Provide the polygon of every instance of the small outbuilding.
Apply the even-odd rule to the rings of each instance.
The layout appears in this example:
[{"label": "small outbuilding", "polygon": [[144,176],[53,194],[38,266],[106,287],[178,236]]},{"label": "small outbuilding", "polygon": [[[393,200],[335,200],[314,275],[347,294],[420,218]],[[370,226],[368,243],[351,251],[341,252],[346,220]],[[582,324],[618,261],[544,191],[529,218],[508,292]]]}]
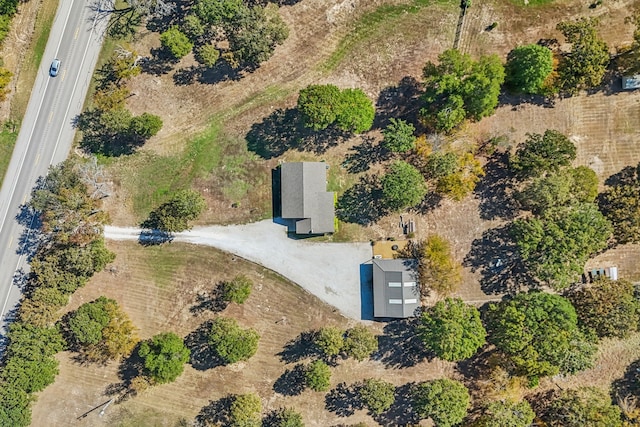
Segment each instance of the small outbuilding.
[{"label": "small outbuilding", "polygon": [[374,317],[389,318],[407,318],[413,316],[417,308],[420,307],[420,292],[416,274],[417,266],[417,260],[413,259],[375,259],[371,262],[373,263],[373,285]]},{"label": "small outbuilding", "polygon": [[335,229],[334,221],[335,209],[335,203],[334,192],[326,192],[327,178],[327,164],[323,162],[294,162],[282,164],[280,168],[281,174],[281,196],[282,218],[295,220],[295,234],[320,234],[333,233]]}]

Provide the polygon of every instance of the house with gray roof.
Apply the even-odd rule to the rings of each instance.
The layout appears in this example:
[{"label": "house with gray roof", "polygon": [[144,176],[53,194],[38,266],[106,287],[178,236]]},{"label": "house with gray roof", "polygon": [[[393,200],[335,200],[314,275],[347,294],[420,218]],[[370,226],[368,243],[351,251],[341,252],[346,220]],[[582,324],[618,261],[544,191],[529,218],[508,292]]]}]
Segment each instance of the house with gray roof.
[{"label": "house with gray roof", "polygon": [[376,259],[374,258],[372,262],[373,266],[373,285],[374,317],[401,318],[405,318],[413,316],[415,311],[420,305],[420,292],[416,274],[417,264],[417,260],[413,259]]},{"label": "house with gray roof", "polygon": [[327,178],[327,164],[323,162],[294,162],[281,164],[281,196],[282,218],[295,220],[295,234],[317,234],[334,233],[334,222],[335,209],[334,202],[334,192],[326,192]]}]

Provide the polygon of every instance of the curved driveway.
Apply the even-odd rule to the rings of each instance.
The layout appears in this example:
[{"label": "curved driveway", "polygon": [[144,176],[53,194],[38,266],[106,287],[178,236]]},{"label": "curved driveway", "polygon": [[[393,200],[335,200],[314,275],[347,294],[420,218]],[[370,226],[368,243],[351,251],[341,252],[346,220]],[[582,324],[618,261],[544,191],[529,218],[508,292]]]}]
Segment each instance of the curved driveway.
[{"label": "curved driveway", "polygon": [[[347,317],[358,320],[370,317],[365,313],[364,317],[360,307],[371,303],[370,298],[361,298],[361,264],[371,260],[372,252],[370,243],[323,243],[287,238],[286,228],[269,220],[265,220],[256,223],[241,225],[198,227],[190,231],[175,234],[173,240],[181,242],[210,246],[232,253],[277,272],[341,311]],[[114,240],[139,240],[141,229],[106,226],[105,237]]]}]

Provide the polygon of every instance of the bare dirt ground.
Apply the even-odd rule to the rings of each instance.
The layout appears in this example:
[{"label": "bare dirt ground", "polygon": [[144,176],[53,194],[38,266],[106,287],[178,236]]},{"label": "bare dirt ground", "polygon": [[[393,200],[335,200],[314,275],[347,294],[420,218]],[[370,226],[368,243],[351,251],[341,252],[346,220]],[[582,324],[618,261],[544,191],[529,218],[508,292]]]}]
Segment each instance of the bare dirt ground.
[{"label": "bare dirt ground", "polygon": [[[231,279],[235,274],[244,273],[254,281],[255,287],[248,301],[242,306],[230,306],[220,314],[236,318],[241,325],[255,328],[261,335],[258,353],[248,361],[230,366],[205,369],[207,361],[187,365],[183,374],[175,383],[158,386],[122,404],[111,406],[104,417],[98,417],[99,409],[80,420],[75,420],[91,409],[109,400],[104,389],[118,381],[116,362],[105,366],[81,365],[73,361],[73,353],[59,353],[60,373],[55,383],[40,394],[33,408],[33,425],[59,426],[76,424],[86,426],[123,425],[139,418],[139,425],[174,425],[181,417],[191,421],[206,405],[231,393],[258,392],[267,411],[283,406],[293,407],[303,412],[306,425],[324,427],[341,423],[373,422],[364,410],[338,409],[350,399],[335,397],[331,404],[326,404],[324,393],[305,391],[297,394],[286,389],[295,387],[295,382],[277,381],[284,373],[306,358],[294,350],[281,355],[285,346],[302,332],[328,325],[348,327],[351,323],[333,309],[297,286],[280,278],[264,268],[212,249],[172,243],[161,247],[143,247],[133,242],[110,242],[108,246],[119,254],[109,271],[98,274],[85,288],[77,292],[67,310],[73,310],[83,303],[103,295],[117,300],[139,329],[141,339],[169,330],[185,337],[216,314],[210,311],[192,312],[199,304],[196,295],[212,288],[218,282]],[[342,361],[333,369],[332,389],[342,381],[347,381],[348,385],[368,377],[382,377],[400,386],[409,382],[456,375],[452,364],[436,360],[429,362],[419,355],[403,354],[403,350],[411,340],[407,340],[405,326],[397,324],[377,324],[373,329],[386,335],[380,341],[382,350],[376,359],[359,363],[352,360]],[[392,421],[386,421],[383,425],[398,425]],[[164,421],[156,422],[153,414]]]}]

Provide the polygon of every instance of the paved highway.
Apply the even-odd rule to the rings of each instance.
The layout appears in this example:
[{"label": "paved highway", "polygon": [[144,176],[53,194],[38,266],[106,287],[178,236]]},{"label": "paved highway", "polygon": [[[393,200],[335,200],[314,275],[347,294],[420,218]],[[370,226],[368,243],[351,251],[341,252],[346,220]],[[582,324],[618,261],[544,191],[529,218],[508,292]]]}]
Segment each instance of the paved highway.
[{"label": "paved highway", "polygon": [[[99,53],[107,21],[107,14],[96,14],[85,0],[61,0],[32,92],[6,176],[0,192],[0,334],[5,329],[8,315],[13,310],[20,298],[20,292],[13,279],[17,270],[28,268],[25,255],[19,254],[19,244],[22,234],[29,231],[15,220],[21,206],[28,200],[33,186],[40,176],[45,176],[50,165],[59,163],[68,156],[74,137],[73,119],[80,113]],[[57,77],[49,77],[49,68],[54,57],[62,61]],[[103,0],[107,8],[111,7],[110,0]]]}]

